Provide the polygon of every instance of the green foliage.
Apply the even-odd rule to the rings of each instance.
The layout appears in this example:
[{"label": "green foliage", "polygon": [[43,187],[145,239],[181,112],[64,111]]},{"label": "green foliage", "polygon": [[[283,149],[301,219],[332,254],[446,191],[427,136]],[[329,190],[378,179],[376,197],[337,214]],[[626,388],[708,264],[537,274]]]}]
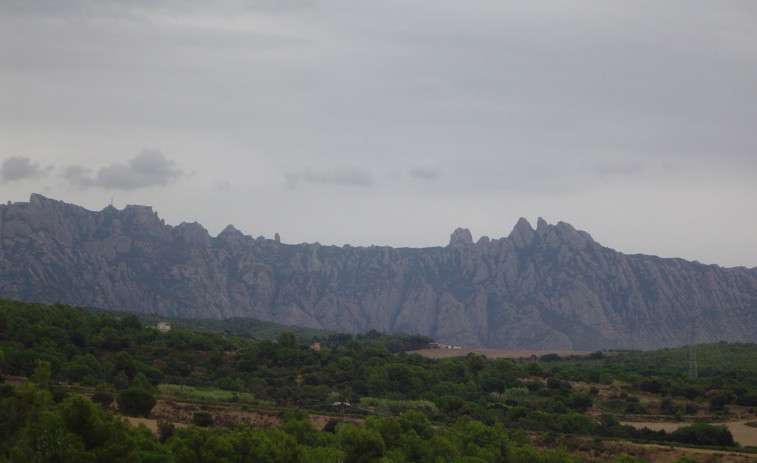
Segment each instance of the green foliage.
[{"label": "green foliage", "polygon": [[210,427],[214,425],[214,418],[209,412],[199,411],[193,413],[192,419],[192,423],[196,426],[203,427]]},{"label": "green foliage", "polygon": [[696,423],[689,426],[682,427],[674,431],[670,434],[670,438],[675,441],[690,444],[727,447],[734,446],[734,440],[732,435],[726,426],[718,426],[702,423]]},{"label": "green foliage", "polygon": [[280,347],[288,348],[292,348],[296,346],[297,340],[295,334],[291,332],[287,331],[283,331],[277,336],[277,341]]},{"label": "green foliage", "polygon": [[290,421],[297,420],[306,420],[310,417],[306,411],[299,408],[288,408],[282,412],[281,417],[283,422],[286,423]]},{"label": "green foliage", "polygon": [[50,362],[39,359],[35,361],[36,365],[33,373],[30,379],[34,383],[41,388],[47,388],[51,375],[51,367]]},{"label": "green foliage", "polygon": [[613,459],[613,463],[649,463],[645,460],[641,458],[634,455],[630,455],[624,454]]},{"label": "green foliage", "polygon": [[113,403],[114,397],[110,392],[104,391],[98,391],[93,393],[91,398],[92,402],[97,403],[104,407],[109,407]]},{"label": "green foliage", "polygon": [[568,408],[582,412],[587,411],[593,404],[593,396],[589,394],[580,392],[574,392],[569,395],[565,402]]},{"label": "green foliage", "polygon": [[345,463],[363,463],[378,462],[385,454],[386,450],[386,446],[379,432],[373,429],[345,424],[339,429],[339,441],[345,453]]},{"label": "green foliage", "polygon": [[[41,461],[58,462],[123,461],[167,461],[168,453],[157,447],[158,441],[149,431],[145,434],[138,428],[131,428],[123,421],[117,419],[109,412],[94,406],[91,402],[79,395],[71,395],[56,406],[52,405],[46,391],[40,389],[32,382],[23,386],[4,391],[4,396],[0,402],[0,461],[25,462]],[[142,452],[148,450],[164,455],[162,460],[149,459]]]},{"label": "green foliage", "polygon": [[163,443],[173,436],[176,428],[173,422],[162,420],[158,420],[157,425],[159,439],[161,443]]},{"label": "green foliage", "polygon": [[[254,341],[216,332],[178,329],[164,334],[146,327],[142,318],[89,313],[63,305],[22,304],[0,300],[0,366],[9,374],[33,378],[24,388],[0,386],[0,458],[30,461],[35,453],[88,461],[119,461],[125,455],[145,461],[217,461],[244,454],[253,461],[327,461],[342,460],[427,461],[572,461],[564,450],[545,452],[529,447],[521,431],[667,442],[674,440],[702,445],[733,445],[732,438],[715,429],[697,429],[668,433],[623,427],[612,413],[659,413],[678,416],[712,409],[721,415],[740,406],[753,406],[757,395],[757,375],[748,369],[754,365],[754,346],[720,343],[698,347],[705,361],[699,366],[705,377],[689,381],[684,370],[669,368],[680,351],[592,355],[588,358],[548,356],[539,363],[487,358],[480,355],[434,360],[408,353],[390,354],[399,347],[416,346],[428,338],[402,334],[388,335],[373,331],[362,335],[322,334],[320,351],[310,349],[299,332],[280,329],[271,339]],[[280,407],[283,424],[279,430],[255,430],[241,425],[232,429],[214,427],[208,422],[196,422],[207,427],[172,428],[165,421],[159,438],[115,424],[110,411],[54,386],[48,393],[45,385],[63,381],[117,392],[119,408],[129,414],[147,416],[155,402],[151,390],[169,400],[257,407]],[[367,416],[364,427],[333,420],[319,433],[307,419],[308,414],[338,413],[332,402],[351,402],[345,414]],[[718,354],[724,374],[707,370]],[[94,403],[113,403],[101,392],[91,396]],[[39,443],[32,443],[31,435],[41,435]],[[363,445],[366,453],[356,454]]]},{"label": "green foliage", "polygon": [[157,387],[159,395],[169,397],[175,400],[180,400],[188,402],[213,403],[232,403],[237,404],[268,405],[256,399],[253,394],[246,392],[241,392],[221,389],[208,387],[201,387],[171,384],[160,384]]},{"label": "green foliage", "polygon": [[147,390],[135,387],[123,390],[117,395],[117,403],[120,410],[124,413],[131,416],[141,416],[148,417],[152,409],[156,403],[155,397]]}]

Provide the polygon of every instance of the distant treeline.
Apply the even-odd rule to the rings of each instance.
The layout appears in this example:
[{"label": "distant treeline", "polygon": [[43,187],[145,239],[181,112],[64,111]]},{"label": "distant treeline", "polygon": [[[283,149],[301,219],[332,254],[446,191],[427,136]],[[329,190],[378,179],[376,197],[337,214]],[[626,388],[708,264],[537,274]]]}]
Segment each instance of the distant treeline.
[{"label": "distant treeline", "polygon": [[202,319],[172,318],[154,314],[118,311],[95,308],[84,308],[91,313],[105,315],[110,315],[120,318],[131,316],[135,316],[148,326],[155,326],[160,322],[169,322],[173,329],[181,329],[199,331],[210,331],[255,340],[276,340],[281,332],[292,332],[300,343],[311,344],[315,342],[321,343],[322,347],[338,347],[354,339],[358,340],[362,346],[373,346],[382,345],[392,353],[425,348],[433,339],[429,337],[417,334],[409,334],[400,332],[389,334],[372,330],[356,335],[312,328],[284,325],[252,318]]}]

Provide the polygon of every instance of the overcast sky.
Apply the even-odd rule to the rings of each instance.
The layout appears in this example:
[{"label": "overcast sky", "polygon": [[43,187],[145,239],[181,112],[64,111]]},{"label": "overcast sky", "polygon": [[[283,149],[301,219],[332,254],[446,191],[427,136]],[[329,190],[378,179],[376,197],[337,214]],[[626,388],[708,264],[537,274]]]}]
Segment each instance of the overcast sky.
[{"label": "overcast sky", "polygon": [[215,236],[229,223],[251,236],[281,234],[282,242],[423,247],[446,245],[455,227],[468,227],[474,236],[507,237],[519,217],[567,222],[617,251],[674,257],[727,266],[757,266],[757,2],[751,1],[408,1],[276,1],[0,0],[0,200],[25,201],[34,192],[99,211],[112,202],[119,209],[128,204],[150,204],[168,224],[198,221]]}]

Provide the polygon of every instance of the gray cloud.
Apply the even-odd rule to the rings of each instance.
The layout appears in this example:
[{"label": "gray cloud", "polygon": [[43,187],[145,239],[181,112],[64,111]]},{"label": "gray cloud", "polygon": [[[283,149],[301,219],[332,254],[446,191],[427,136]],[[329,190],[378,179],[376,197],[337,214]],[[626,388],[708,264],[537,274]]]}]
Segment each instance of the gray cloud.
[{"label": "gray cloud", "polygon": [[[700,261],[744,263],[757,252],[748,231],[757,226],[753,173],[757,167],[757,92],[753,91],[757,75],[757,2],[609,2],[585,0],[546,7],[535,2],[367,2],[227,0],[220,5],[195,1],[0,0],[0,29],[13,40],[0,41],[0,66],[5,92],[0,92],[0,152],[32,156],[27,166],[40,177],[13,183],[19,171],[0,172],[0,197],[17,198],[25,187],[55,196],[55,187],[76,186],[73,199],[96,206],[104,188],[128,190],[129,201],[149,204],[177,221],[198,220],[219,231],[230,222],[249,232],[267,224],[297,239],[360,244],[424,245],[447,242],[448,232],[461,225],[488,235],[507,234],[519,216],[564,220],[599,235],[616,226],[602,241],[625,251],[696,257]],[[171,158],[145,156],[135,163],[108,149],[135,141],[170,149]],[[49,185],[44,166],[57,165],[63,185]],[[328,201],[340,204],[325,216],[313,206]],[[249,213],[238,219],[240,197],[247,197]],[[665,223],[667,228],[649,233],[648,222]],[[318,212],[320,230],[315,234],[311,210]],[[345,210],[354,219],[352,228],[344,225]],[[190,183],[182,169],[198,171]]]},{"label": "gray cloud", "polygon": [[87,182],[87,178],[91,170],[85,168],[79,165],[73,165],[65,168],[61,176],[64,179],[72,183],[79,184]]},{"label": "gray cloud", "polygon": [[306,183],[320,185],[355,186],[368,187],[375,185],[375,179],[371,172],[363,169],[349,167],[318,171],[310,169],[299,172],[285,174],[285,178],[289,186],[292,188],[296,187],[299,183]]},{"label": "gray cloud", "polygon": [[616,176],[628,176],[640,174],[645,170],[645,165],[639,161],[629,161],[625,162],[620,161],[616,162],[609,162],[597,163],[592,166],[593,170],[601,177]]},{"label": "gray cloud", "polygon": [[28,178],[37,178],[45,176],[51,169],[51,167],[41,168],[37,163],[32,163],[30,159],[26,157],[12,157],[5,160],[0,167],[0,179],[5,182],[10,182]]},{"label": "gray cloud", "polygon": [[438,168],[430,166],[417,166],[409,169],[409,173],[412,177],[421,179],[426,180],[434,180],[440,177],[440,172]]},{"label": "gray cloud", "polygon": [[144,150],[126,164],[115,163],[99,169],[94,177],[90,176],[90,170],[77,165],[67,167],[64,171],[63,178],[82,188],[96,187],[112,189],[133,190],[155,186],[163,186],[183,175],[182,171],[178,169],[175,162],[165,157],[162,152],[155,150]]}]

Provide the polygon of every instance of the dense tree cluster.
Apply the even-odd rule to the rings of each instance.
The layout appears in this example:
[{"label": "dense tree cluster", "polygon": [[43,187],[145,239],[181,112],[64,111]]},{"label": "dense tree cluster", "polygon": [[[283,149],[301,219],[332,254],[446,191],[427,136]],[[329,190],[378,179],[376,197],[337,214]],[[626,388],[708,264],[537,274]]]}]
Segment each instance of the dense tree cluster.
[{"label": "dense tree cluster", "polygon": [[[424,413],[409,411],[397,417],[369,417],[362,426],[341,422],[329,431],[317,431],[309,421],[307,413],[290,413],[280,428],[259,428],[242,424],[229,428],[209,428],[202,424],[178,428],[164,427],[157,436],[142,425],[134,427],[105,409],[78,395],[70,395],[55,405],[47,391],[30,382],[21,387],[1,386],[0,397],[0,462],[26,463],[31,461],[65,463],[82,462],[222,463],[248,462],[312,463],[342,461],[349,463],[381,462],[386,463],[419,462],[489,463],[500,462],[521,463],[544,462],[566,463],[582,461],[563,449],[552,451],[537,450],[525,437],[511,437],[502,424],[487,425],[466,417],[458,418],[452,425],[442,428],[433,426]],[[618,462],[643,460],[620,458],[612,460]]]}]

